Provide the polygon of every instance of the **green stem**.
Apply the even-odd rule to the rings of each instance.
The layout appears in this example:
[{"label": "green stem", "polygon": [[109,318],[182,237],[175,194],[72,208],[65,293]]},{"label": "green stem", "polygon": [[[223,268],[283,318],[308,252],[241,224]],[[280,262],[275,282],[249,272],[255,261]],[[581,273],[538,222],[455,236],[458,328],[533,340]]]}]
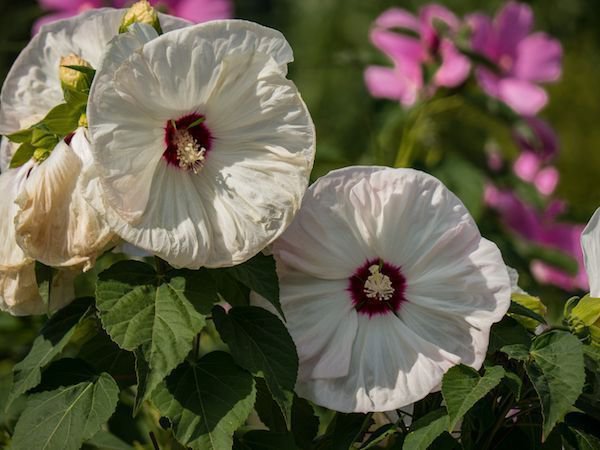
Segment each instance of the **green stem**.
[{"label": "green stem", "polygon": [[502,403],[499,409],[500,411],[499,417],[494,426],[491,433],[489,434],[486,442],[482,449],[491,449],[491,446],[494,441],[494,438],[496,434],[502,427],[507,414],[513,406],[512,401],[512,394],[509,394],[506,398]]}]

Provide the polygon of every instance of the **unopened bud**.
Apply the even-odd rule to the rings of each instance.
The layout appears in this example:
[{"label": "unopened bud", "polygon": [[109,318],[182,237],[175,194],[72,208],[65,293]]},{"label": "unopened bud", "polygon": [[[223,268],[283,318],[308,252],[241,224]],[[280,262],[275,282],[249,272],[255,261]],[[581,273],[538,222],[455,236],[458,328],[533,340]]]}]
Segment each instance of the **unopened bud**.
[{"label": "unopened bud", "polygon": [[157,12],[147,0],[139,0],[129,8],[123,17],[119,29],[119,33],[123,33],[127,32],[129,27],[134,23],[143,23],[151,26],[160,34],[162,34],[162,30],[159,21]]},{"label": "unopened bud", "polygon": [[82,113],[79,119],[78,123],[78,127],[86,127],[87,129],[88,125],[87,117],[86,113]]},{"label": "unopened bud", "polygon": [[69,55],[61,58],[59,70],[59,78],[63,86],[80,91],[89,88],[90,80],[89,75],[86,74],[78,70],[71,68],[67,66],[78,66],[92,69],[92,66],[87,61],[74,54]]},{"label": "unopened bud", "polygon": [[568,318],[568,322],[570,327],[575,333],[583,329],[586,330],[593,345],[600,346],[600,299],[590,297],[589,295],[586,295],[572,309]]}]

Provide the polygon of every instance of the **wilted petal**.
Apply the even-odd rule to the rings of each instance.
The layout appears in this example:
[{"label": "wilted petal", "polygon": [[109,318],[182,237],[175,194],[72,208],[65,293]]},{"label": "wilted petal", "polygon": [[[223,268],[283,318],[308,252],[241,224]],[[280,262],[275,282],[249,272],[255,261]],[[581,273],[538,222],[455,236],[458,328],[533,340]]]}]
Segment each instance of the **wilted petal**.
[{"label": "wilted petal", "polygon": [[86,270],[93,266],[96,258],[116,238],[102,218],[88,204],[82,196],[81,180],[79,176],[83,166],[83,162],[79,155],[87,154],[87,158],[92,158],[88,149],[74,151],[79,147],[89,147],[84,129],[79,129],[69,145],[61,141],[51,154],[28,178],[16,199],[19,210],[15,216],[16,240],[28,256],[50,266],[57,267],[82,266]]}]

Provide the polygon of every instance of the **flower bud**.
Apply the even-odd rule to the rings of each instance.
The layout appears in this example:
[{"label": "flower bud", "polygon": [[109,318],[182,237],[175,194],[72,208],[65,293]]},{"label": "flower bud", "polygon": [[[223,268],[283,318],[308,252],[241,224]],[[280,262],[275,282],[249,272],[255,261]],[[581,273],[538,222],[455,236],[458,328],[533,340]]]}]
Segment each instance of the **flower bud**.
[{"label": "flower bud", "polygon": [[65,87],[81,91],[90,87],[90,83],[89,76],[77,70],[69,68],[68,66],[77,66],[86,67],[91,69],[92,67],[87,61],[74,54],[69,55],[60,59],[59,78],[63,87]]},{"label": "flower bud", "polygon": [[575,333],[586,330],[593,345],[600,346],[600,299],[590,297],[589,295],[585,295],[572,309],[568,319],[569,326]]},{"label": "flower bud", "polygon": [[150,25],[160,34],[162,34],[157,12],[147,0],[139,0],[129,8],[123,17],[119,29],[119,33],[125,33],[133,23],[142,23]]},{"label": "flower bud", "polygon": [[[547,309],[540,299],[540,298],[527,294],[513,293],[511,297],[513,301],[543,317],[546,315]],[[539,324],[536,320],[518,315],[514,318],[528,329],[532,331],[536,329]]]}]

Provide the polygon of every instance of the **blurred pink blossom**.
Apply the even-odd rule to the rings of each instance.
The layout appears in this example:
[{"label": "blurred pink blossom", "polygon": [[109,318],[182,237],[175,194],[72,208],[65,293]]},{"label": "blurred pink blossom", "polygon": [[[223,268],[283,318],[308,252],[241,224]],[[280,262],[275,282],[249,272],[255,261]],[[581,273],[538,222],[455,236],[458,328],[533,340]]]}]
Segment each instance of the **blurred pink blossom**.
[{"label": "blurred pink blossom", "polygon": [[[180,17],[196,23],[219,19],[225,19],[233,17],[233,4],[232,0],[150,0],[148,1],[160,10],[172,15]],[[34,24],[34,34],[38,31],[40,27],[46,23],[76,15],[88,9],[104,6],[110,6],[118,8],[122,8],[130,6],[136,0],[110,0],[106,1],[98,0],[39,0],[40,6],[45,10],[50,11],[50,14],[42,17]]]},{"label": "blurred pink blossom", "polygon": [[[370,93],[375,97],[386,98],[399,101],[406,106],[412,105],[417,99],[421,91],[425,89],[430,96],[438,86],[454,87],[463,83],[469,74],[470,61],[458,51],[448,36],[458,31],[461,23],[452,12],[438,4],[430,4],[420,9],[418,17],[405,10],[397,8],[389,9],[378,17],[370,36],[372,43],[393,61],[394,67],[370,66],[365,70],[365,82]],[[439,65],[435,70],[431,81],[426,87],[424,79],[423,65]],[[444,35],[440,35],[439,30],[442,26],[446,28]]]},{"label": "blurred pink blossom", "polygon": [[485,191],[485,201],[487,205],[499,213],[505,226],[524,239],[532,243],[563,252],[573,258],[578,263],[578,271],[576,275],[572,275],[543,261],[533,260],[530,268],[537,281],[548,284],[552,284],[566,290],[571,291],[577,289],[587,290],[589,285],[583,262],[583,255],[580,244],[580,238],[584,225],[557,221],[557,216],[565,210],[565,202],[553,201],[547,206],[546,210],[540,213],[536,209],[522,201],[513,191],[501,190],[489,184]]},{"label": "blurred pink blossom", "polygon": [[544,107],[548,100],[546,91],[536,83],[557,81],[561,74],[562,47],[558,41],[541,32],[531,33],[533,22],[533,12],[528,5],[509,1],[497,14],[493,20],[484,14],[477,13],[469,16],[468,21],[473,29],[472,48],[496,64],[498,71],[483,67],[477,67],[476,76],[481,86],[487,94],[503,101],[519,114],[528,115],[535,115]]}]

